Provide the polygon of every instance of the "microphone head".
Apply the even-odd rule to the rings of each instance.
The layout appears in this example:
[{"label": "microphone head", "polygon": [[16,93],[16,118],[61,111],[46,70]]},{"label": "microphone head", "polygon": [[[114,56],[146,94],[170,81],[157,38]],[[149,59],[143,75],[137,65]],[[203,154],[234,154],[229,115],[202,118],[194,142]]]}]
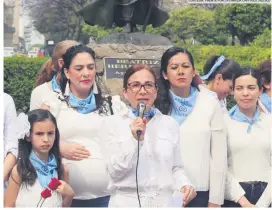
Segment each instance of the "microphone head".
[{"label": "microphone head", "polygon": [[146,110],[146,104],[142,101],[140,101],[137,105],[138,117],[143,118],[145,110]]}]

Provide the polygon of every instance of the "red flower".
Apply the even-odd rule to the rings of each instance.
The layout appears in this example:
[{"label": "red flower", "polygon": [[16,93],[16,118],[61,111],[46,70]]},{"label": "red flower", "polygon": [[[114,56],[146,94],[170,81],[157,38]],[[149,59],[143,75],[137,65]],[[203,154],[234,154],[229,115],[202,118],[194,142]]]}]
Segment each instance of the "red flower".
[{"label": "red flower", "polygon": [[49,184],[48,183],[48,187],[52,190],[56,190],[57,189],[60,184],[61,186],[61,182],[56,178],[52,178]]},{"label": "red flower", "polygon": [[47,198],[52,196],[50,195],[52,195],[50,190],[47,188],[45,189],[41,192],[41,194],[42,198],[46,199]]}]

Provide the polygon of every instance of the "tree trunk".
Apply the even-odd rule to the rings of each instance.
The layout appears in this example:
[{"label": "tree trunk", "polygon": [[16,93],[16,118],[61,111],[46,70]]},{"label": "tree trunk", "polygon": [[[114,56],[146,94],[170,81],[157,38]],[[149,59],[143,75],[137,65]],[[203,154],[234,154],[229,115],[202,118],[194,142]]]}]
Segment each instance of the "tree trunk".
[{"label": "tree trunk", "polygon": [[232,39],[231,44],[233,46],[235,46],[235,35],[234,34],[230,34],[232,35]]}]

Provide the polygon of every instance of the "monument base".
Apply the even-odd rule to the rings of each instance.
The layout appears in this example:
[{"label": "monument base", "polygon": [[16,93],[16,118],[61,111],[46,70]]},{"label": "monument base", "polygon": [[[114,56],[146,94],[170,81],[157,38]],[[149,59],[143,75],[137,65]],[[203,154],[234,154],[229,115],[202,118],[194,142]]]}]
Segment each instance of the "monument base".
[{"label": "monument base", "polygon": [[[158,35],[154,35],[137,32],[138,33],[115,33],[108,36],[103,37],[94,43],[90,43],[88,46],[94,50],[96,54],[96,58],[97,72],[101,72],[106,71],[104,68],[104,64],[103,60],[105,57],[127,59],[151,59],[160,60],[163,53],[169,48],[173,46],[170,41],[166,38]],[[105,79],[105,83],[107,87],[110,91],[112,95],[120,94],[122,87],[122,79],[114,78],[107,79],[103,77]],[[159,74],[159,68],[154,69],[157,75]]]},{"label": "monument base", "polygon": [[126,44],[143,45],[141,46],[149,45],[153,46],[162,45],[168,45],[166,46],[172,45],[172,44],[168,38],[158,35],[154,34],[149,34],[141,32],[137,32],[131,33],[119,32],[121,33],[113,33],[109,35],[102,37],[95,42],[98,44],[106,44],[104,43],[111,44]]}]

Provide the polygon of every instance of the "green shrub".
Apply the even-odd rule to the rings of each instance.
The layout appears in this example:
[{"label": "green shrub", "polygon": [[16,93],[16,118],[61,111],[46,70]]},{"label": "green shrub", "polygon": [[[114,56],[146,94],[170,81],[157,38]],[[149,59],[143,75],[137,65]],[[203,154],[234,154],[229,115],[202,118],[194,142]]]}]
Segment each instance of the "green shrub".
[{"label": "green shrub", "polygon": [[27,112],[29,108],[30,100],[31,93],[34,87],[35,80],[39,73],[41,67],[43,63],[49,59],[48,57],[27,58],[25,57],[12,57],[4,59],[4,91],[12,96],[14,100],[18,112]]},{"label": "green shrub", "polygon": [[263,33],[255,37],[254,41],[250,44],[253,46],[258,46],[262,47],[271,48],[271,30],[268,28],[266,28]]},{"label": "green shrub", "polygon": [[185,45],[181,45],[179,44],[178,46],[182,47],[190,51],[192,54],[194,58],[195,64],[196,69],[201,73],[203,72],[203,67],[205,63],[211,56],[216,55],[223,55],[227,58],[233,59],[243,66],[250,66],[257,67],[261,62],[265,60],[270,59],[271,53],[271,49],[269,48],[263,48],[255,46],[228,46],[210,45],[206,46],[202,45],[203,46]]}]

